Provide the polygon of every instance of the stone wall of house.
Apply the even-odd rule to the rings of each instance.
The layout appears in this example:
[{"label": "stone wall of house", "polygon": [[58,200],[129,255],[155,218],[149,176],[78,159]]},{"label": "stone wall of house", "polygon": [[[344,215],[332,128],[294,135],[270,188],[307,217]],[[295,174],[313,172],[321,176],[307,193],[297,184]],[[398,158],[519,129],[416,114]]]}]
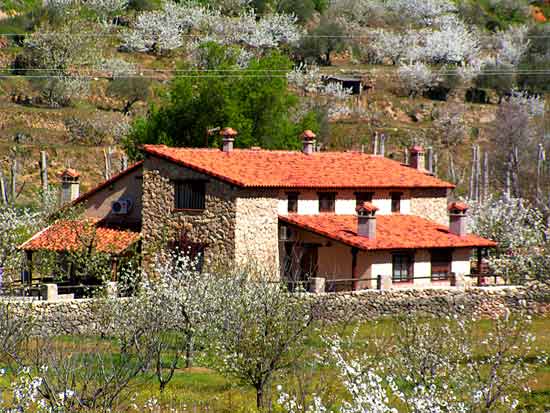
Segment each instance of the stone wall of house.
[{"label": "stone wall of house", "polygon": [[[332,322],[359,320],[371,320],[379,318],[409,314],[444,316],[451,314],[459,314],[486,318],[502,314],[507,311],[526,311],[532,314],[550,314],[550,287],[489,287],[461,289],[457,288],[408,289],[394,290],[366,290],[357,292],[337,293],[309,294],[309,298],[314,301],[315,314],[317,318]],[[105,330],[104,324],[110,321],[105,313],[97,310],[103,301],[90,299],[47,302],[43,301],[17,301],[9,302],[14,313],[32,315],[35,320],[34,329],[36,334],[92,334],[99,330]]]},{"label": "stone wall of house", "polygon": [[550,314],[550,287],[473,287],[465,289],[453,287],[444,288],[375,290],[366,290],[354,292],[311,294],[310,298],[314,300],[316,317],[330,322],[370,320],[385,317],[412,314],[442,316],[449,314],[459,314],[487,318],[509,311],[526,311],[532,314]]},{"label": "stone wall of house", "polygon": [[[143,178],[143,220],[142,225],[143,249],[146,261],[153,253],[166,246],[168,242],[176,239],[183,233],[189,241],[206,244],[205,261],[213,264],[234,260],[235,247],[236,204],[235,199],[236,191],[231,185],[206,175],[154,157],[150,157],[145,160]],[[174,209],[174,180],[183,180],[185,179],[200,179],[206,181],[205,204],[205,209],[200,211],[179,211]]]},{"label": "stone wall of house", "polygon": [[410,209],[410,213],[439,223],[448,226],[449,222],[447,207],[448,206],[447,193],[447,189],[418,189],[411,192]]},{"label": "stone wall of house", "polygon": [[235,246],[235,258],[237,262],[257,262],[267,266],[267,269],[279,269],[278,217],[277,209],[278,205],[277,191],[269,190],[247,190],[243,189],[237,194],[236,203]]}]

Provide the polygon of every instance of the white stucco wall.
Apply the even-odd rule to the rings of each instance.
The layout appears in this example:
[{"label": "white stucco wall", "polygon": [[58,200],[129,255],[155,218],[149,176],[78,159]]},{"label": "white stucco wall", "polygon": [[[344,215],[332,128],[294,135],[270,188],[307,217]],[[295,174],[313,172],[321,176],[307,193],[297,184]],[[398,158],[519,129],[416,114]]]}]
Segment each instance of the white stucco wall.
[{"label": "white stucco wall", "polygon": [[472,248],[461,248],[453,250],[453,260],[451,268],[451,271],[458,275],[470,274],[470,258],[472,254]]},{"label": "white stucco wall", "polygon": [[429,250],[422,249],[424,250],[417,250],[414,259],[414,278],[413,282],[414,286],[426,286],[431,284],[431,280],[426,278],[419,279],[416,277],[427,277],[431,276],[431,255]]},{"label": "white stucco wall", "polygon": [[[356,214],[356,195],[354,190],[342,190],[336,192],[335,210],[335,214],[342,215],[352,215]],[[314,215],[319,214],[319,208],[318,191],[308,190],[306,191],[299,191],[298,206],[298,214],[305,215]],[[373,204],[379,208],[377,214],[382,215],[387,215],[391,214],[391,198],[390,191],[383,190],[374,191]],[[279,192],[278,213],[285,216],[288,212],[288,196],[286,191]],[[409,191],[403,191],[403,195],[401,199],[401,214],[411,214],[411,204]]]}]

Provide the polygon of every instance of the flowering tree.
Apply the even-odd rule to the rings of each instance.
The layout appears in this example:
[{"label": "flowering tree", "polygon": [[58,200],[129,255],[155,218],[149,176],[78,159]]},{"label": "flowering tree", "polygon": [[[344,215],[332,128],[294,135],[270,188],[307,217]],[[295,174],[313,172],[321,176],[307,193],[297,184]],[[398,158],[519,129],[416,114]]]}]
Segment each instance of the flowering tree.
[{"label": "flowering tree", "polygon": [[[349,396],[337,411],[341,413],[386,413],[409,412],[413,413],[436,412],[461,413],[476,411],[513,411],[518,405],[517,396],[528,389],[526,384],[534,369],[527,363],[526,357],[533,348],[534,337],[528,332],[530,318],[521,316],[514,318],[506,316],[494,320],[492,328],[480,337],[473,321],[465,318],[438,320],[402,319],[391,338],[375,339],[368,343],[361,343],[353,336],[348,340],[336,337],[326,340],[328,361],[337,367],[340,379]],[[279,387],[280,394],[279,403],[286,413],[328,413],[333,411],[324,406],[320,396],[314,394],[310,406],[285,392]],[[372,347],[378,358],[363,350]],[[537,363],[546,363],[541,358]],[[481,359],[477,354],[485,354]]]},{"label": "flowering tree", "polygon": [[438,83],[438,78],[426,64],[419,62],[412,64],[404,64],[399,67],[398,71],[398,75],[409,96],[414,97],[419,94],[421,94]]},{"label": "flowering tree", "polygon": [[2,279],[17,272],[20,267],[22,258],[21,253],[18,249],[18,246],[32,235],[39,227],[41,223],[41,218],[39,214],[26,209],[19,209],[13,206],[2,206],[0,210],[0,287],[2,284]]},{"label": "flowering tree", "polygon": [[[212,273],[201,271],[201,256],[190,257],[190,251],[176,251],[158,254],[153,270],[153,274],[145,275],[137,293],[135,303],[130,309],[132,324],[138,324],[143,331],[139,344],[146,354],[153,354],[153,369],[162,392],[172,378],[180,360],[184,358],[187,367],[191,367],[195,343],[201,339],[205,339],[211,332],[210,326],[213,318],[217,317],[216,310],[223,306],[219,292],[216,278]],[[131,330],[136,327],[128,326]]]},{"label": "flowering tree", "polygon": [[456,6],[451,1],[447,0],[388,0],[386,4],[389,10],[399,19],[404,19],[425,26],[430,26],[436,23],[438,19],[442,16],[456,11]]},{"label": "flowering tree", "polygon": [[511,26],[505,31],[497,33],[497,63],[504,65],[510,65],[515,66],[520,63],[523,57],[527,52],[531,43],[528,37],[529,29],[526,25],[521,26]]},{"label": "flowering tree", "polygon": [[238,269],[236,273],[223,283],[224,293],[223,311],[219,313],[215,324],[218,334],[215,350],[219,358],[218,368],[224,373],[254,387],[256,391],[257,408],[266,407],[271,383],[274,374],[292,365],[298,358],[303,348],[306,333],[312,321],[312,307],[305,297],[289,294],[286,286],[276,281],[271,281],[272,271],[245,266]]},{"label": "flowering tree", "polygon": [[259,53],[265,49],[271,49],[284,44],[291,44],[297,42],[301,35],[294,16],[274,13],[259,17],[252,9],[241,10],[237,16],[233,17],[222,15],[219,9],[207,7],[191,2],[175,3],[170,1],[165,3],[162,10],[146,12],[140,14],[133,28],[124,34],[122,48],[128,50],[133,50],[143,52],[162,53],[182,47],[184,43],[184,36],[193,33],[193,38],[200,41],[192,41],[187,44],[193,49],[205,42],[212,41],[225,45],[240,44]]},{"label": "flowering tree", "polygon": [[530,205],[528,201],[520,198],[504,198],[500,199],[490,198],[484,202],[470,202],[470,230],[475,233],[498,242],[498,246],[494,255],[489,257],[489,265],[493,271],[511,281],[523,281],[527,279],[548,279],[549,262],[545,255],[548,249],[546,239],[546,227],[544,218],[541,212]]}]

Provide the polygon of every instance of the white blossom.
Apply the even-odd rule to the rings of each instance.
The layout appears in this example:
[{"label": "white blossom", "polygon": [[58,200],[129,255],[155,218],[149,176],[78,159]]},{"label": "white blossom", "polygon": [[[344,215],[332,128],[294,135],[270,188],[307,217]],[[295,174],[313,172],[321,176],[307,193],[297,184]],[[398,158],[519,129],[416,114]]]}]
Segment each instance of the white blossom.
[{"label": "white blossom", "polygon": [[516,66],[528,50],[531,42],[528,36],[529,28],[525,25],[520,26],[511,26],[506,30],[497,33],[497,60],[499,64]]},{"label": "white blossom", "polygon": [[394,13],[406,19],[411,20],[423,25],[430,26],[437,22],[437,19],[446,14],[456,11],[456,6],[450,0],[388,0],[385,4]]},{"label": "white blossom", "polygon": [[406,64],[401,65],[398,70],[398,75],[403,85],[408,91],[411,96],[417,95],[427,90],[438,82],[438,78],[427,65],[421,62],[417,62],[408,65]]}]

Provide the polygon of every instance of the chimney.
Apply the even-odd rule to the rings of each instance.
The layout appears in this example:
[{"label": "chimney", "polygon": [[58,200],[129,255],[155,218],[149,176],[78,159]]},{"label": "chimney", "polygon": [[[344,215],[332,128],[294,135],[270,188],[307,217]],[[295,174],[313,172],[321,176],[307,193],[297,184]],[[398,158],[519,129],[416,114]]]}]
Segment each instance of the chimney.
[{"label": "chimney", "polygon": [[418,170],[423,171],[425,170],[425,155],[424,148],[421,146],[417,145],[413,145],[410,149],[410,167],[411,167]]},{"label": "chimney", "polygon": [[80,181],[80,174],[75,170],[70,168],[66,168],[60,175],[61,183],[61,187],[60,202],[62,206],[73,201],[79,197]]},{"label": "chimney", "polygon": [[316,136],[315,133],[310,130],[306,130],[302,133],[301,137],[303,142],[303,153],[307,155],[309,155],[313,153],[314,149],[314,145]]},{"label": "chimney", "polygon": [[366,237],[370,239],[376,239],[376,218],[375,214],[378,209],[379,208],[369,202],[364,202],[356,207],[356,211],[358,216],[358,221],[357,234],[360,236]]},{"label": "chimney", "polygon": [[466,213],[469,207],[465,203],[459,202],[453,202],[448,205],[449,217],[449,226],[450,232],[456,235],[461,236],[465,236],[467,233],[467,217]]},{"label": "chimney", "polygon": [[238,133],[233,129],[229,127],[225,127],[220,131],[220,135],[222,136],[223,147],[222,148],[223,152],[224,152],[228,153],[233,151],[233,145],[236,137]]}]

